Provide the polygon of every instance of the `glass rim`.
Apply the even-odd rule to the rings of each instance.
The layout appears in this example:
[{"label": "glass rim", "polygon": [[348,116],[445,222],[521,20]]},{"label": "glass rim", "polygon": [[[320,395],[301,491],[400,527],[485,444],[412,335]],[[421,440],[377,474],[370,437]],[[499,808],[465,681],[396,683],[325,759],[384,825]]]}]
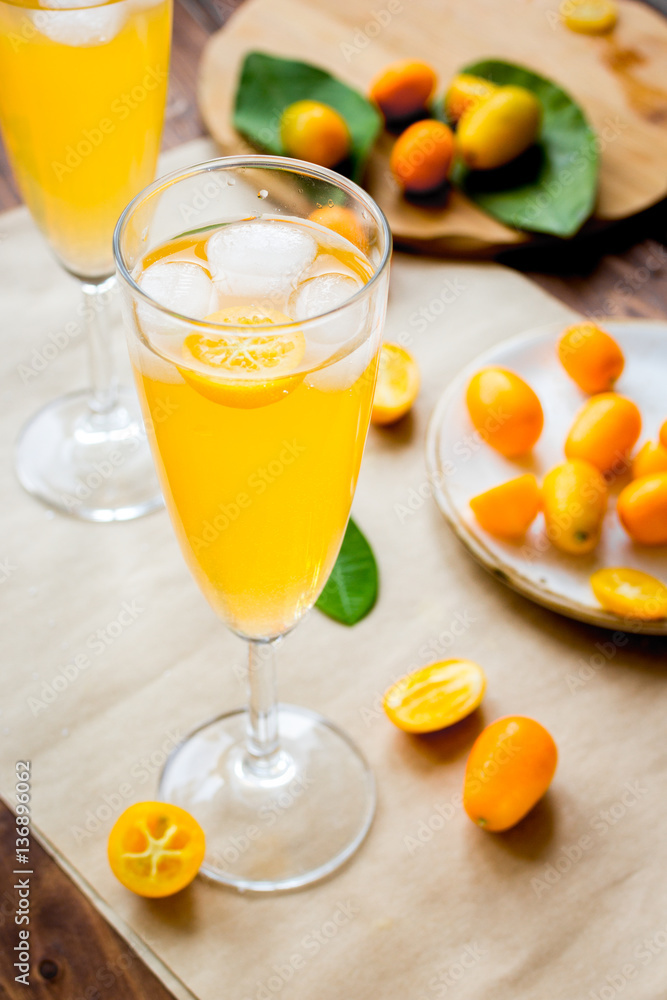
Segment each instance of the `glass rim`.
[{"label": "glass rim", "polygon": [[170,309],[145,293],[133,278],[125,262],[121,249],[121,241],[130,218],[142,202],[163,188],[167,188],[177,181],[214,171],[221,168],[278,169],[329,182],[360,200],[370,212],[386,241],[381,260],[368,281],[345,301],[329,310],[303,320],[291,320],[287,323],[252,323],[252,331],[289,329],[306,327],[345,310],[368,295],[372,287],[386,271],[392,252],[392,234],[384,212],[369,194],[356,183],[332,170],[293,158],[266,154],[249,154],[219,157],[175,170],[162,176],[140,191],[125,207],[116,224],[113,236],[113,255],[119,277],[128,285],[133,295],[152,308],[169,317],[196,327],[213,330],[250,332],[247,328],[231,323],[217,323],[196,319]]}]

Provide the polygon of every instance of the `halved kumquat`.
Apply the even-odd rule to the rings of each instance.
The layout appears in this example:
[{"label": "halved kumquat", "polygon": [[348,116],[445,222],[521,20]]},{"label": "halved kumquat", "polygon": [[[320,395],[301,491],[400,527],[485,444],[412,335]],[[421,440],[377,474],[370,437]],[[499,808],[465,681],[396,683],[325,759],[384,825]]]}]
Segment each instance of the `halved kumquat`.
[{"label": "halved kumquat", "polygon": [[420,375],[417,363],[413,356],[399,345],[392,343],[384,343],[381,348],[379,360],[378,375],[372,409],[371,420],[375,425],[386,425],[396,422],[410,410],[418,395],[420,384]]},{"label": "halved kumquat", "polygon": [[604,34],[612,30],[616,23],[618,15],[618,9],[614,0],[563,0],[560,6],[559,11],[567,28],[577,33],[593,35]]},{"label": "halved kumquat", "polygon": [[[183,360],[205,367],[206,371],[194,370],[190,367],[179,367],[179,372],[187,383],[212,402],[239,408],[253,408],[277,402],[296,388],[305,377],[302,373],[291,375],[299,365],[305,355],[305,336],[298,327],[289,326],[272,333],[270,326],[293,323],[289,317],[274,309],[256,309],[250,306],[234,306],[216,312],[206,317],[206,322],[229,325],[229,332],[221,329],[220,334],[191,334],[186,337],[183,346]],[[242,332],[243,327],[262,326],[257,332]]]},{"label": "halved kumquat", "polygon": [[632,568],[617,567],[601,569],[591,576],[590,583],[595,596],[604,609],[623,617],[648,621],[659,620],[667,617],[667,586],[651,575]]},{"label": "halved kumquat", "polygon": [[398,728],[411,733],[426,733],[442,729],[461,721],[480,705],[486,689],[486,677],[481,667],[472,661],[453,659],[431,664],[402,677],[386,691],[383,702],[386,714]]},{"label": "halved kumquat", "polygon": [[480,526],[486,531],[498,537],[511,539],[519,538],[524,534],[539,512],[541,500],[539,487],[535,475],[525,474],[471,498],[470,505]]},{"label": "halved kumquat", "polygon": [[139,895],[152,898],[169,896],[186,887],[195,877],[203,861],[205,850],[205,836],[199,824],[189,813],[177,806],[161,802],[147,801],[132,805],[120,815],[110,833],[108,843],[108,858],[113,873],[124,886]]}]

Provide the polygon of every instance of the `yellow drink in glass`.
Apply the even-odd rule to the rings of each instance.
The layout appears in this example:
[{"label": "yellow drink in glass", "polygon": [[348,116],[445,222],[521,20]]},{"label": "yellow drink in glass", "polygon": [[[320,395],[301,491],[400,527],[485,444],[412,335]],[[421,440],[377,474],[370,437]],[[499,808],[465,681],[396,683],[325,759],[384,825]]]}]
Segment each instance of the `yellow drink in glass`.
[{"label": "yellow drink in glass", "polygon": [[[371,409],[377,362],[377,345],[362,346],[359,358],[339,362],[338,378],[324,367],[309,371],[307,336],[298,330],[300,360],[294,362],[294,373],[273,378],[270,366],[259,377],[233,380],[234,371],[211,364],[188,369],[196,361],[186,348],[164,343],[162,357],[136,352],[135,363],[146,424],[150,429],[163,491],[185,558],[202,591],[219,615],[239,634],[257,639],[285,634],[315,602],[333,566],[344,533],[357,479]],[[341,237],[304,222],[278,223],[300,229],[317,248],[305,282],[332,272],[342,277],[338,284],[346,291],[362,288],[372,272],[363,254]],[[295,300],[266,288],[258,310],[245,296],[217,293],[213,315],[257,327],[265,351],[291,337],[264,324],[277,317],[289,323]],[[147,266],[188,262],[210,276],[213,269],[206,259],[207,238],[182,239],[152,251],[135,275],[140,285]],[[232,330],[229,336],[253,354],[253,334]],[[354,335],[354,329],[343,329],[337,320],[336,336]],[[363,309],[355,310],[349,320],[363,319]],[[313,352],[321,362],[324,348]],[[150,318],[144,321],[150,336]]]},{"label": "yellow drink in glass", "polygon": [[[131,356],[148,434],[169,513],[183,554],[200,588],[222,620],[248,643],[248,703],[196,728],[170,756],[160,778],[158,797],[190,811],[206,832],[206,855],[199,873],[223,884],[261,892],[298,888],[331,874],[353,854],[368,832],[375,807],[374,781],[363,755],[344,732],[317,713],[296,705],[278,704],[272,650],[316,601],[333,567],[345,533],[369,423],[387,295],[391,234],[381,211],[364,191],[338,173],[288,158],[252,155],[214,160],[162,178],[133,200],[117,223],[114,245]],[[312,676],[318,660],[311,658],[304,668]]]},{"label": "yellow drink in glass", "polygon": [[126,203],[154,177],[160,140],[168,75],[171,26],[170,0],[119,0],[93,7],[59,2],[48,9],[0,1],[0,125],[20,190],[35,219],[65,267],[77,275],[91,277],[110,274],[113,269],[112,236],[115,223]]}]

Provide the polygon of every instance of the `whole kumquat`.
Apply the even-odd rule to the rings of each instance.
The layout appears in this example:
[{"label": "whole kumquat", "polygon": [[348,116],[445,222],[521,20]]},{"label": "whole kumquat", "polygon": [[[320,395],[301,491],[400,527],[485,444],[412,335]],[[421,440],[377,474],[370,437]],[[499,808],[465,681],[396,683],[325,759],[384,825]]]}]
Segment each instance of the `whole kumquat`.
[{"label": "whole kumquat", "polygon": [[516,825],[535,805],[548,789],[556,769],[558,755],[556,745],[550,734],[539,722],[525,716],[509,716],[495,721],[482,732],[474,743],[467,761],[463,792],[463,805],[470,819],[483,829],[493,832],[504,831]]},{"label": "whole kumquat", "polygon": [[404,732],[425,733],[442,729],[461,721],[481,704],[486,688],[486,678],[482,668],[472,661],[452,659],[428,665],[401,678],[386,691],[383,702],[385,711],[391,721]]},{"label": "whole kumquat", "polygon": [[315,100],[301,100],[289,105],[282,114],[280,124],[280,135],[285,154],[326,167],[333,167],[349,154],[351,140],[347,123],[340,113],[328,105]]},{"label": "whole kumquat", "polygon": [[372,82],[369,91],[369,97],[378,107],[387,120],[399,120],[416,114],[426,108],[436,86],[436,73],[428,63],[417,60],[401,60],[386,67]]},{"label": "whole kumquat", "polygon": [[661,426],[659,434],[660,442],[663,446],[663,447],[667,448],[667,419]]},{"label": "whole kumquat", "polygon": [[326,228],[335,232],[354,245],[363,250],[367,247],[367,237],[362,224],[353,211],[345,206],[337,205],[328,205],[317,209],[310,214],[310,220]]},{"label": "whole kumquat", "polygon": [[624,396],[611,392],[606,392],[594,396],[585,403],[575,418],[565,443],[565,453],[568,459],[582,459],[591,463],[603,472],[615,469],[623,470],[627,465],[630,452],[638,439],[642,425],[641,414],[636,404]]},{"label": "whole kumquat", "polygon": [[553,469],[546,475],[542,487],[542,500],[547,536],[555,547],[562,551],[573,554],[586,554],[596,547],[599,540],[608,499],[608,490],[606,482],[599,469],[584,460],[576,459],[566,462]]},{"label": "whole kumquat", "polygon": [[667,617],[667,587],[657,578],[636,569],[619,567],[602,569],[593,574],[590,579],[591,588],[602,607],[611,612],[627,618],[634,618],[645,621],[659,620]]},{"label": "whole kumquat", "polygon": [[188,812],[172,804],[149,801],[134,804],[124,811],[113,826],[108,839],[108,858],[113,873],[125,887],[139,895],[152,898],[164,897],[180,891],[194,879],[203,861],[205,850],[205,836],[199,824]]},{"label": "whole kumquat", "polygon": [[537,515],[540,508],[541,499],[540,492],[535,475],[527,474],[502,484],[474,497],[470,501],[470,505],[480,526],[486,531],[498,537],[510,539],[520,538],[526,531]]},{"label": "whole kumquat", "polygon": [[458,124],[457,137],[457,150],[465,163],[471,170],[484,170],[495,169],[513,160],[534,143],[539,133],[542,113],[540,101],[532,92],[519,86],[509,85],[498,88],[496,92],[464,113]]},{"label": "whole kumquat", "polygon": [[667,472],[662,472],[636,479],[626,486],[619,495],[617,503],[617,510],[621,523],[634,542],[645,545],[667,545]]},{"label": "whole kumquat", "polygon": [[605,34],[612,30],[616,23],[618,15],[618,9],[614,0],[563,0],[559,8],[559,12],[567,28],[577,33],[593,35]]},{"label": "whole kumquat", "polygon": [[390,158],[390,169],[395,179],[404,190],[410,193],[421,194],[433,191],[446,182],[452,160],[454,147],[453,133],[449,127],[443,123],[430,119],[413,123],[397,139],[393,147]]},{"label": "whole kumquat", "polygon": [[563,334],[558,343],[558,356],[565,370],[583,391],[590,394],[599,393],[609,390],[620,376],[624,367],[624,356],[618,344],[610,335],[591,322],[572,325]]},{"label": "whole kumquat", "polygon": [[447,116],[451,122],[458,122],[465,113],[485,100],[498,90],[498,86],[481,77],[463,73],[455,76],[452,80],[446,93],[444,105]]},{"label": "whole kumquat", "polygon": [[656,473],[667,472],[667,449],[659,442],[647,441],[641,448],[633,458],[632,467],[632,478],[636,479]]},{"label": "whole kumquat", "polygon": [[530,450],[537,441],[542,431],[544,419],[543,412],[539,399],[533,390],[519,375],[505,369],[490,366],[475,374],[470,381],[466,393],[466,403],[473,424],[483,438],[495,449],[507,457],[516,457]]}]

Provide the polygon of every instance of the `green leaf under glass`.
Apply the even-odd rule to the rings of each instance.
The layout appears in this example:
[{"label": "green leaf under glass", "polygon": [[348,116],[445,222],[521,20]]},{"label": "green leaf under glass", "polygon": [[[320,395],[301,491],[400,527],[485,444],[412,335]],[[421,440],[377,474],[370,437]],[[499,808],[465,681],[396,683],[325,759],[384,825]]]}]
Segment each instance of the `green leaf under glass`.
[{"label": "green leaf under glass", "polygon": [[245,57],[236,94],[233,122],[235,128],[255,145],[277,155],[285,154],[280,137],[280,119],[285,109],[295,101],[306,99],[321,101],[338,111],[347,123],[351,139],[350,157],[336,168],[356,181],[360,181],[371,149],[381,127],[381,118],[374,106],[361,94],[322,69],[304,62],[276,57],[262,52],[251,52]]},{"label": "green leaf under glass", "polygon": [[470,171],[460,160],[455,164],[452,181],[487,213],[509,226],[564,237],[572,237],[592,213],[596,199],[599,157],[595,134],[579,105],[556,84],[520,66],[497,60],[485,60],[467,66],[460,71],[482,77],[500,85],[518,85],[534,93],[542,103],[543,115],[541,135],[537,144],[520,157],[495,171]]},{"label": "green leaf under glass", "polygon": [[372,609],[377,599],[378,591],[378,570],[375,558],[368,541],[352,519],[350,518],[339,555],[325,587],[316,603],[316,607],[328,616],[345,625],[353,625],[365,617]]}]

